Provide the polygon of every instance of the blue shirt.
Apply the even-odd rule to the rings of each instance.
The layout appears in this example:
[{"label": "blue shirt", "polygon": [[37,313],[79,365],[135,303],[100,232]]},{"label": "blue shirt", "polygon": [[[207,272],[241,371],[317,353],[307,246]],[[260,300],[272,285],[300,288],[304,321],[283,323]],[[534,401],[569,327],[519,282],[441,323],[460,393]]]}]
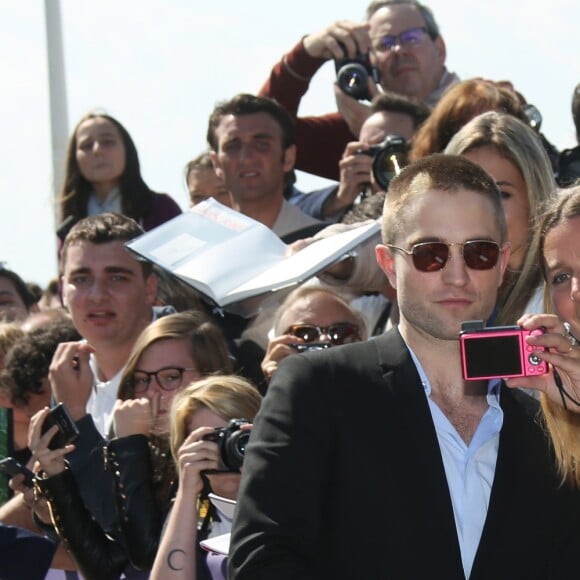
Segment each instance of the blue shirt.
[{"label": "blue shirt", "polygon": [[503,421],[503,412],[499,404],[500,380],[489,380],[487,398],[488,406],[468,446],[446,416],[431,398],[431,385],[420,363],[411,349],[409,349],[423,385],[433,420],[442,457],[451,499],[465,577],[469,578],[485,521],[495,472],[499,443],[499,436]]}]

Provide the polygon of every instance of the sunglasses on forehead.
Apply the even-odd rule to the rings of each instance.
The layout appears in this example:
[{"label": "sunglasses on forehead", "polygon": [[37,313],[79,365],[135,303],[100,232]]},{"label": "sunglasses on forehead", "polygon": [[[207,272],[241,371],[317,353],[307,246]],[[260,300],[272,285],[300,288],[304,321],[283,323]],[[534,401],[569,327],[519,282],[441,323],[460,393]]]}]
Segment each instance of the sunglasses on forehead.
[{"label": "sunglasses on forehead", "polygon": [[414,267],[418,270],[424,272],[433,272],[443,270],[451,255],[450,247],[459,246],[462,257],[468,267],[474,270],[491,270],[497,263],[501,252],[503,252],[498,243],[488,240],[470,240],[462,243],[448,243],[435,241],[414,244],[409,250],[392,245],[386,243],[387,247],[400,251],[412,257]]},{"label": "sunglasses on forehead", "polygon": [[322,327],[309,324],[295,324],[290,326],[284,333],[299,338],[306,343],[319,342],[323,336],[334,345],[346,344],[360,340],[359,329],[355,324],[345,322],[333,324],[327,327]]}]

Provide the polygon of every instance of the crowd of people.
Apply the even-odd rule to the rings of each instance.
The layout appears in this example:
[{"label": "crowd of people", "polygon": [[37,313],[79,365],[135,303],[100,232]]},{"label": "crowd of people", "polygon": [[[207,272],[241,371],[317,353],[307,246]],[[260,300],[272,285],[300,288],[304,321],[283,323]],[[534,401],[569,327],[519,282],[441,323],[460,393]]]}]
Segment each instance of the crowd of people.
[{"label": "crowd of people", "polygon": [[[335,21],[322,30],[302,37],[274,66],[261,90],[217,103],[207,120],[207,148],[183,165],[191,207],[211,198],[265,225],[288,245],[289,254],[372,219],[381,223],[381,232],[297,288],[274,292],[247,316],[220,308],[170,272],[137,257],[125,244],[180,215],[181,209],[168,194],[151,191],[141,176],[137,147],[121,122],[103,113],[88,113],[78,122],[69,140],[64,182],[58,197],[59,227],[54,237],[60,276],[44,289],[0,265],[0,402],[5,414],[6,496],[0,508],[0,578],[290,579],[306,578],[575,579],[580,548],[580,207],[580,146],[561,152],[541,130],[541,115],[510,82],[480,78],[462,79],[447,68],[445,42],[431,9],[416,0],[372,0],[363,22]],[[467,380],[459,333],[468,321],[481,321],[483,343],[493,336],[517,336],[516,372],[492,373],[489,360],[514,354],[505,342],[486,349],[475,380]],[[298,116],[299,105],[318,69],[330,59],[344,66],[335,86],[337,111],[321,116]],[[306,193],[298,188],[296,169],[333,180],[333,185]],[[580,144],[580,83],[572,95],[572,116]],[[548,372],[534,372],[544,362]]]}]

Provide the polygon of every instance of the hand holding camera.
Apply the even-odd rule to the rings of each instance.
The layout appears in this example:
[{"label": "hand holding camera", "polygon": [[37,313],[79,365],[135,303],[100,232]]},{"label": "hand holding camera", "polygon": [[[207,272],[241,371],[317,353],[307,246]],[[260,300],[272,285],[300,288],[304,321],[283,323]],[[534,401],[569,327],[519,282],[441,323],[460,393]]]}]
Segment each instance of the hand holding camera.
[{"label": "hand holding camera", "polygon": [[287,334],[283,334],[274,338],[269,341],[265,355],[261,363],[261,370],[267,380],[271,379],[271,378],[276,371],[279,364],[286,357],[296,354],[296,337]]},{"label": "hand holding camera", "polygon": [[191,432],[180,447],[177,454],[179,475],[179,491],[187,494],[192,493],[196,496],[200,494],[204,485],[202,474],[209,470],[212,471],[218,470],[220,464],[219,453],[219,448],[214,442],[204,439],[205,436],[213,433],[214,428],[210,427],[200,427]]},{"label": "hand holding camera", "polygon": [[526,314],[517,321],[521,327],[529,331],[540,326],[544,328],[544,333],[536,336],[530,336],[527,340],[530,345],[539,350],[538,355],[541,359],[550,365],[549,371],[546,375],[517,378],[512,378],[506,381],[506,385],[511,388],[530,388],[544,392],[550,400],[574,413],[580,413],[580,349],[572,331],[564,325],[556,315],[544,314],[536,315]]},{"label": "hand holding camera", "polygon": [[344,209],[350,207],[360,193],[367,190],[371,183],[371,176],[373,161],[372,156],[360,154],[360,152],[366,150],[366,146],[362,142],[354,141],[347,144],[344,153],[339,163],[340,177],[339,189],[336,195],[337,201],[340,201]]},{"label": "hand holding camera", "polygon": [[329,59],[337,59],[354,58],[358,54],[363,54],[369,51],[371,44],[369,34],[369,25],[366,23],[357,23],[343,20],[341,21],[336,21],[320,31],[306,36],[303,41],[304,47],[307,53],[314,58]]}]

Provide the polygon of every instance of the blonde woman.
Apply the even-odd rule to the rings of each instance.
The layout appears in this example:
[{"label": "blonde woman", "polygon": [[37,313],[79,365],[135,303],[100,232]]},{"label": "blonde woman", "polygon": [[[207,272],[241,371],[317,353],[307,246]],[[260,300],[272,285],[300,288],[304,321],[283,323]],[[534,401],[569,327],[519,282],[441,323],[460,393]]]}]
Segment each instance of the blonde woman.
[{"label": "blonde woman", "polygon": [[[252,422],[261,404],[261,397],[256,388],[244,379],[236,376],[221,376],[206,378],[191,385],[175,397],[171,413],[171,446],[179,472],[179,486],[172,510],[169,516],[152,571],[151,579],[162,580],[170,577],[192,580],[225,578],[225,558],[208,555],[199,548],[199,541],[207,537],[229,532],[231,521],[223,514],[217,514],[205,499],[208,491],[213,491],[217,495],[234,500],[237,496],[240,475],[239,471],[224,471],[211,474],[207,472],[224,470],[218,444],[209,438],[217,428],[224,428],[231,419],[242,418]],[[198,523],[201,519],[199,532]]]},{"label": "blonde woman", "polygon": [[546,214],[537,236],[541,259],[541,265],[546,284],[546,308],[556,315],[526,315],[518,321],[524,328],[531,329],[542,326],[547,330],[544,335],[528,339],[529,344],[549,348],[547,352],[538,352],[539,356],[553,366],[551,372],[543,377],[508,380],[508,386],[534,388],[542,391],[542,407],[547,425],[553,444],[562,481],[580,490],[580,349],[575,337],[580,337],[580,255],[578,251],[580,244],[580,186],[568,190],[564,190]]}]

